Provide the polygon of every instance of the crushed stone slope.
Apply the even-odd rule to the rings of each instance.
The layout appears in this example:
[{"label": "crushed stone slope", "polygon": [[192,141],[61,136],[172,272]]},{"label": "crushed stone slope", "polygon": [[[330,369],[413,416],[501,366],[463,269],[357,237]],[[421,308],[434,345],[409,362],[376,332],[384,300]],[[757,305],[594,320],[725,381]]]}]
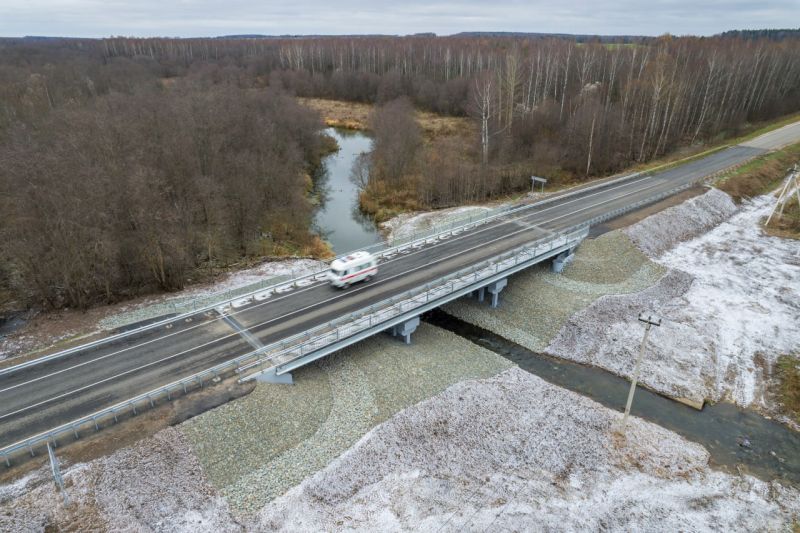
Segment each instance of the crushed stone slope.
[{"label": "crushed stone slope", "polygon": [[479,530],[525,530],[535,524],[537,529],[686,530],[781,530],[800,512],[798,492],[748,477],[737,477],[709,470],[707,451],[660,427],[634,418],[624,439],[613,434],[620,415],[581,396],[548,383],[515,367],[492,378],[461,382],[437,396],[406,409],[365,436],[344,455],[263,509],[253,527],[260,530],[293,531],[324,530],[330,531]]}]

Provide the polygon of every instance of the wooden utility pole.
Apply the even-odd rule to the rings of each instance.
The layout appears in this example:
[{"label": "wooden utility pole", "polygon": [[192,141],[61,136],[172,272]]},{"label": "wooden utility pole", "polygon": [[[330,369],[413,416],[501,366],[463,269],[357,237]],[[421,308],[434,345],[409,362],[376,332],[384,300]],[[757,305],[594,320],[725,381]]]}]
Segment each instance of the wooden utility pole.
[{"label": "wooden utility pole", "polygon": [[631,409],[633,397],[638,380],[640,367],[642,361],[647,340],[651,326],[661,326],[661,318],[652,315],[641,313],[638,318],[639,321],[644,322],[646,326],[639,353],[636,361],[631,385],[628,396],[622,424],[622,430],[624,433],[626,426],[628,417]]}]

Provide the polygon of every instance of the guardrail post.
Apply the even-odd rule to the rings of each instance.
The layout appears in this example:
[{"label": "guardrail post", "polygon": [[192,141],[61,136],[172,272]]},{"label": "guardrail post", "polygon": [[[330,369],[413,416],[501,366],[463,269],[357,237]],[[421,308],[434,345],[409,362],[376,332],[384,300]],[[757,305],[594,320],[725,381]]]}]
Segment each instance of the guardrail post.
[{"label": "guardrail post", "polygon": [[94,424],[96,431],[99,431],[99,425],[98,425],[96,417],[91,417],[91,418]]},{"label": "guardrail post", "polygon": [[7,467],[11,467],[11,462],[10,464],[9,456],[8,455],[4,455],[4,460],[5,462]]},{"label": "guardrail post", "polygon": [[74,434],[75,439],[77,440],[79,439],[79,435],[77,430],[75,426],[73,425],[71,426]]}]

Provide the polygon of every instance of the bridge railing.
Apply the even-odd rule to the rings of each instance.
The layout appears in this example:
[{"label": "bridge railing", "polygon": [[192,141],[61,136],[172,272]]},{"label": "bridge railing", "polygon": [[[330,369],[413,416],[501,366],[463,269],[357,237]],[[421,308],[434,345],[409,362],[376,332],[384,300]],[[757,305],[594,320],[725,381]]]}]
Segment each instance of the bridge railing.
[{"label": "bridge railing", "polygon": [[439,278],[419,288],[385,300],[369,307],[370,315],[346,315],[336,320],[253,351],[182,379],[177,380],[47,431],[25,439],[0,449],[0,460],[10,466],[11,458],[21,453],[35,454],[38,449],[45,448],[48,442],[56,446],[66,435],[78,439],[82,432],[99,429],[130,413],[135,414],[147,406],[154,407],[155,403],[203,386],[210,381],[218,381],[224,376],[267,364],[271,360],[282,355],[284,364],[352,335],[372,325],[379,324],[417,307],[423,303],[433,301],[451,293],[465,283],[487,277],[491,273],[495,273],[520,253],[542,253],[588,232],[588,226],[583,224],[578,227],[539,240],[498,256],[498,264],[490,261]]},{"label": "bridge railing", "polygon": [[336,343],[355,334],[381,325],[392,319],[409,313],[432,302],[438,302],[465,287],[474,285],[506,270],[510,267],[546,255],[555,249],[580,242],[588,232],[588,225],[582,224],[568,230],[524,245],[483,262],[444,276],[418,287],[372,305],[361,311],[343,316],[330,322],[259,349],[252,353],[260,356],[258,360],[238,368],[238,372],[243,373],[254,369],[265,370],[270,365],[280,367],[288,365],[331,344]]},{"label": "bridge railing", "polygon": [[[598,216],[588,221],[556,234],[534,241],[479,264],[442,277],[422,286],[369,307],[363,314],[352,314],[225,362],[182,379],[177,380],[47,431],[25,439],[0,449],[0,461],[10,466],[11,458],[21,453],[35,454],[36,450],[46,447],[48,442],[58,447],[58,440],[70,435],[77,439],[83,431],[99,429],[121,417],[150,406],[163,399],[171,400],[173,395],[187,392],[232,373],[241,373],[255,368],[264,369],[271,361],[276,366],[285,366],[329,344],[334,340],[354,335],[375,324],[383,323],[432,301],[439,300],[463,287],[488,278],[532,257],[545,255],[547,245],[551,250],[585,234],[591,226],[672,195],[693,185],[688,183]],[[312,274],[298,279],[303,280],[314,279]]]},{"label": "bridge railing", "polygon": [[[251,285],[185,300],[171,308],[167,307],[164,311],[178,314],[126,331],[16,365],[0,369],[0,376],[48,361],[64,357],[175,322],[182,320],[198,313],[209,311],[221,305],[241,306],[254,300],[323,280],[327,278],[327,270],[321,270],[304,275],[296,275],[292,272],[289,279],[277,276]],[[387,242],[379,243],[363,249],[381,257],[412,247],[416,247],[490,222],[506,216],[518,214],[526,210],[535,209],[563,198],[610,186],[642,176],[640,172],[582,187],[568,190],[531,204],[499,207],[483,213],[458,217],[435,225],[428,229],[391,239]]]}]

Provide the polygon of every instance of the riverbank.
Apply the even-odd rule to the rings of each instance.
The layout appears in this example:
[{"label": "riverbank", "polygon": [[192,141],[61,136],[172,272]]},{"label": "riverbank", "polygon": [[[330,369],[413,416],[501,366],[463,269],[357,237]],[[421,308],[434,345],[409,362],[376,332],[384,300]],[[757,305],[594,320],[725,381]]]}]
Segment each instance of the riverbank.
[{"label": "riverbank", "polygon": [[531,350],[601,367],[626,378],[631,375],[642,332],[635,318],[641,310],[655,311],[665,322],[651,333],[640,381],[657,392],[699,407],[706,401],[729,401],[779,417],[790,425],[771,393],[775,365],[779,355],[795,353],[800,341],[800,333],[793,325],[800,323],[800,309],[790,295],[800,276],[795,241],[774,238],[760,231],[760,221],[776,199],[767,195],[745,203],[738,211],[726,194],[714,190],[645,219],[622,231],[614,231],[584,242],[578,250],[575,261],[559,276],[541,266],[512,277],[501,297],[501,309],[493,310],[473,300],[446,305],[446,312],[503,336]]},{"label": "riverbank", "polygon": [[633,418],[624,437],[617,432],[620,415],[581,396],[552,385],[515,367],[493,378],[461,382],[433,398],[409,408],[376,429],[327,467],[262,510],[255,527],[275,531],[320,530],[509,530],[527,529],[532,522],[542,529],[571,530],[780,530],[792,526],[800,512],[800,496],[796,490],[746,477],[709,470],[707,451],[665,429]]},{"label": "riverbank", "polygon": [[415,333],[413,346],[386,335],[375,336],[294,373],[294,386],[259,384],[251,393],[113,453],[87,463],[65,465],[64,477],[73,506],[63,506],[54,490],[47,464],[12,485],[0,486],[0,530],[26,530],[48,527],[67,528],[82,524],[94,525],[101,529],[113,529],[122,522],[137,530],[181,530],[217,528],[223,531],[239,530],[268,503],[328,464],[375,427],[403,409],[431,397],[460,381],[493,376],[513,365],[504,358],[444,330],[423,323]]},{"label": "riverbank", "polygon": [[[47,465],[10,485],[0,486],[0,529],[17,531],[79,528],[154,530],[276,531],[409,530],[524,528],[534,520],[544,528],[632,530],[784,530],[800,519],[800,492],[785,485],[710,469],[708,451],[661,427],[632,416],[625,434],[619,434],[620,413],[523,371],[486,350],[446,332],[423,324],[410,347],[386,336],[371,347],[365,342],[322,365],[313,365],[297,373],[295,387],[260,385],[252,394],[89,463],[64,466],[63,475],[71,503],[67,507],[55,491]],[[234,480],[220,490],[220,479]]]}]

